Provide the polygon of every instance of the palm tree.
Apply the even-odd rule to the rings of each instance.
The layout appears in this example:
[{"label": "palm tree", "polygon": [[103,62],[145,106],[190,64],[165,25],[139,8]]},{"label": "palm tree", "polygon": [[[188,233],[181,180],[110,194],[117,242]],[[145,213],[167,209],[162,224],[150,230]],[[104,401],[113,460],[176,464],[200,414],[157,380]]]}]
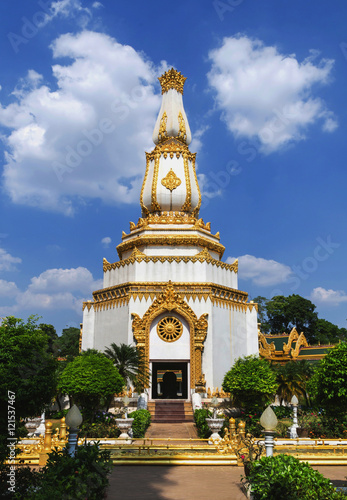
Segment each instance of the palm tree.
[{"label": "palm tree", "polygon": [[308,370],[306,366],[299,365],[299,362],[290,361],[284,365],[278,365],[274,366],[277,378],[278,386],[277,393],[281,401],[290,402],[293,395],[304,396],[307,401],[306,386],[306,382],[308,378],[307,373]]},{"label": "palm tree", "polygon": [[150,373],[143,358],[142,353],[134,346],[123,344],[118,345],[113,342],[109,347],[105,349],[105,355],[111,360],[118,370],[120,374],[126,382],[128,389],[131,384],[136,390],[142,391],[144,387],[148,386],[149,378]]}]

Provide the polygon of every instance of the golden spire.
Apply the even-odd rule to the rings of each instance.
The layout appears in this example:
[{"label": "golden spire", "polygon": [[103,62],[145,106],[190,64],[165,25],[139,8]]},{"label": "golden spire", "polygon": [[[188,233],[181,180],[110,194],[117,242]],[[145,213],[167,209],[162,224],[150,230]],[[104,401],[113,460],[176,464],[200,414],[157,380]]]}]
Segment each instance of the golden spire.
[{"label": "golden spire", "polygon": [[179,72],[173,68],[167,71],[160,77],[158,79],[161,85],[162,90],[162,94],[166,93],[171,88],[176,90],[183,95],[183,88],[186,78]]}]

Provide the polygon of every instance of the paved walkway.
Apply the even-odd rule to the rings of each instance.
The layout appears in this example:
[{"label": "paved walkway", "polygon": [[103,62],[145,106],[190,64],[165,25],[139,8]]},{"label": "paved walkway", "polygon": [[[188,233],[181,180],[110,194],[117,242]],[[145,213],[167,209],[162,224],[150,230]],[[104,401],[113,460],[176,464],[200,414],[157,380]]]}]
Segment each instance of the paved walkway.
[{"label": "paved walkway", "polygon": [[[110,476],[110,485],[108,491],[107,500],[238,500],[245,500],[246,496],[240,480],[244,468],[233,466],[212,466],[206,465],[198,466],[134,465],[136,466],[123,465],[115,466]],[[197,438],[196,428],[192,422],[176,424],[165,424],[153,423],[147,431],[146,437],[153,438],[168,437],[181,439]],[[330,478],[336,486],[347,486],[347,467],[336,466],[313,466],[326,477]]]},{"label": "paved walkway", "polygon": [[[246,496],[242,488],[240,477],[243,473],[243,468],[232,466],[145,466],[115,466],[110,476],[110,484],[106,500],[219,500],[245,500]],[[331,480],[335,486],[347,486],[347,467],[335,466],[313,466]]]}]

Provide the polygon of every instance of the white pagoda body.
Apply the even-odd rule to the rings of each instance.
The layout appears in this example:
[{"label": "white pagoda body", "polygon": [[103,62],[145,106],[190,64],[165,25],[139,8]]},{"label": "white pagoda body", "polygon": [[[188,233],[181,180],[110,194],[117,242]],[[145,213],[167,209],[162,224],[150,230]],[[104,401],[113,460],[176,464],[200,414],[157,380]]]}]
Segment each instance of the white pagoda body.
[{"label": "white pagoda body", "polygon": [[165,397],[189,399],[194,391],[205,392],[206,388],[220,387],[225,374],[238,357],[258,353],[257,305],[247,301],[248,294],[238,290],[238,261],[228,264],[221,261],[225,248],[220,242],[219,233],[212,235],[209,224],[198,218],[201,196],[195,169],[195,155],[189,151],[191,134],[182,99],[185,78],[172,68],[160,77],[163,99],[153,136],[155,147],[152,152],[146,154],[147,163],[140,198],[142,215],[137,224],[130,222],[130,234],[123,233],[122,241],[117,248],[119,260],[113,263],[103,260],[103,289],[93,292],[93,300],[83,303],[82,351],[92,347],[102,351],[112,343],[134,344],[142,350],[151,371],[150,399],[158,399]]}]

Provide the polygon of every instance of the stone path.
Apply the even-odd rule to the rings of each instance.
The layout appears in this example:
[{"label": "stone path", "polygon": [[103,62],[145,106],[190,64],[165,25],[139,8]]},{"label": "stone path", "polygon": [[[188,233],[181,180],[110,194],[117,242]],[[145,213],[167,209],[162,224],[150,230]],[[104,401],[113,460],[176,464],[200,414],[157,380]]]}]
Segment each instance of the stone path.
[{"label": "stone path", "polygon": [[[225,500],[245,500],[246,496],[240,480],[244,468],[233,466],[212,466],[206,465],[198,466],[194,465],[188,466],[157,465],[153,466],[147,465],[122,465],[115,466],[110,476],[110,484],[106,500]],[[197,438],[196,427],[192,422],[167,424],[153,423],[147,431],[146,437],[151,438],[167,437],[180,439]],[[324,476],[330,478],[336,486],[346,486],[347,467],[338,466],[315,466]]]},{"label": "stone path", "polygon": [[[108,491],[107,500],[219,500],[245,500],[246,496],[242,489],[240,478],[244,471],[241,467],[227,466],[152,466],[115,466],[110,476],[110,486]],[[330,478],[335,486],[346,486],[347,482],[345,478],[347,474],[347,468],[340,466],[315,466],[324,476]]]},{"label": "stone path", "polygon": [[173,438],[180,439],[178,438],[187,439],[191,438],[194,439],[198,439],[196,427],[193,422],[184,422],[182,423],[152,423],[148,429],[145,436],[147,438],[158,438],[162,437],[169,438]]},{"label": "stone path", "polygon": [[108,491],[107,500],[212,500],[245,500],[246,496],[241,489],[240,476],[243,472],[243,468],[227,466],[150,466],[115,466],[110,476],[110,486]]}]

